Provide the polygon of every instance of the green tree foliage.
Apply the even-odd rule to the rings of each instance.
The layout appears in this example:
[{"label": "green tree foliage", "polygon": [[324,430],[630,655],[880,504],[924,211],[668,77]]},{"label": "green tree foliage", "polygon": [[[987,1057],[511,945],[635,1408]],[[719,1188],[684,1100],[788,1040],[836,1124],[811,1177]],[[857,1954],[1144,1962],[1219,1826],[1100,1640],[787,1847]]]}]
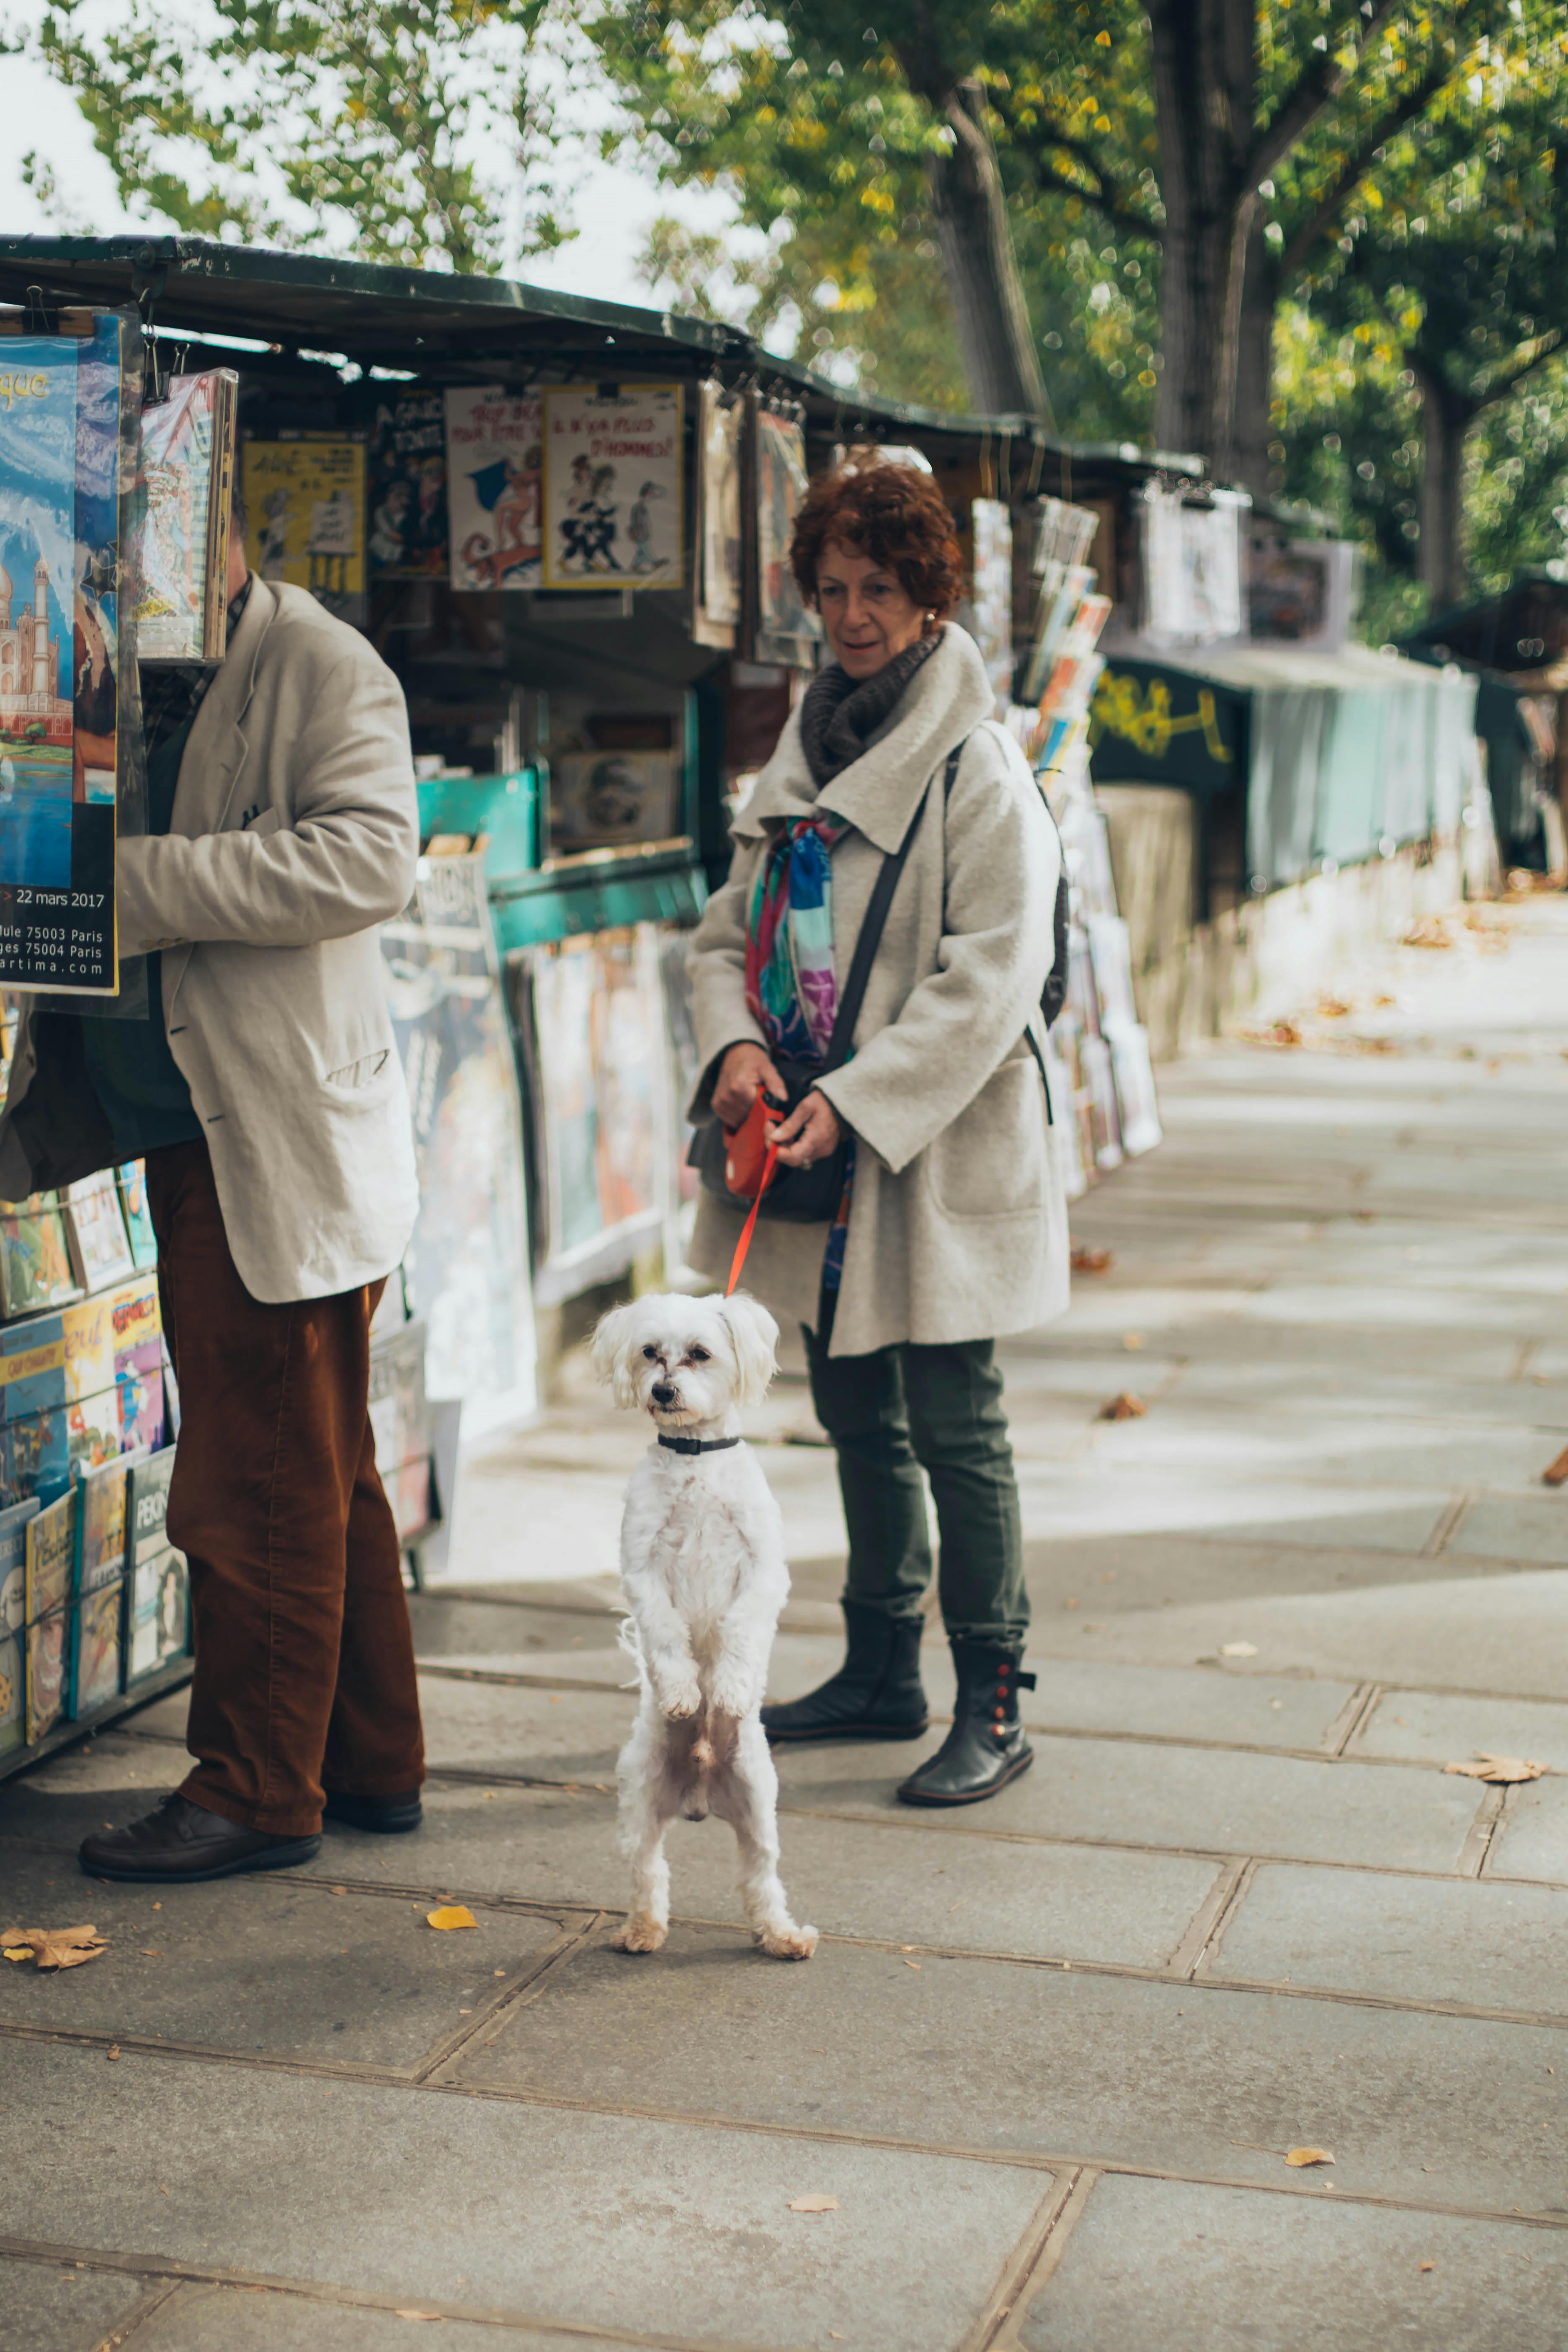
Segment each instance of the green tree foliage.
[{"label": "green tree foliage", "polygon": [[[471,271],[496,268],[505,248],[546,249],[562,236],[549,198],[552,111],[535,68],[570,37],[546,0],[214,0],[199,16],[162,0],[121,0],[111,15],[93,0],[47,0],[35,37],[36,50],[75,97],[132,212],[188,232],[295,246],[351,245],[363,258]],[[486,174],[471,160],[479,131],[501,167]],[[47,161],[30,153],[25,169],[46,195],[51,187]]]}]

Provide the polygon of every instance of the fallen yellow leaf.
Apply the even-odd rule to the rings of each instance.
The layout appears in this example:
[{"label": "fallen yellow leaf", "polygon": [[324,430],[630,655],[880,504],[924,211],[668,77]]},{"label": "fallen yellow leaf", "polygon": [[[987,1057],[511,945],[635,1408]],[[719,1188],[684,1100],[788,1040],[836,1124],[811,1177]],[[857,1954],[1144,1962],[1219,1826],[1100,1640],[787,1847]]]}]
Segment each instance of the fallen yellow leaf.
[{"label": "fallen yellow leaf", "polygon": [[818,2192],[810,2192],[792,2200],[788,2209],[793,2212],[805,2214],[821,2214],[838,2209],[839,2201],[837,2198]]},{"label": "fallen yellow leaf", "polygon": [[1121,1422],[1145,1416],[1147,1409],[1141,1400],[1134,1395],[1125,1391],[1119,1393],[1100,1408],[1096,1417],[1099,1421]]},{"label": "fallen yellow leaf", "polygon": [[120,2046],[116,2043],[110,2046],[107,2053],[107,2060],[111,2061],[118,2061],[121,2055]]},{"label": "fallen yellow leaf", "polygon": [[1515,1758],[1495,1756],[1479,1751],[1475,1760],[1468,1762],[1453,1762],[1445,1766],[1445,1774],[1465,1776],[1494,1784],[1509,1785],[1531,1781],[1542,1777],[1546,1768],[1540,1763]]},{"label": "fallen yellow leaf", "polygon": [[1146,1343],[1142,1333],[1128,1333],[1123,1336],[1122,1344],[1125,1349],[1131,1351],[1142,1350]]},{"label": "fallen yellow leaf", "polygon": [[1286,2155],[1284,2160],[1289,2167],[1300,2168],[1333,2164],[1336,2160],[1331,2152],[1313,2147],[1300,2147],[1290,2149]]},{"label": "fallen yellow leaf", "polygon": [[919,1973],[921,1964],[912,1959],[906,1959],[903,1964],[910,1969]]},{"label": "fallen yellow leaf", "polygon": [[92,1925],[63,1929],[15,1929],[0,1932],[0,1947],[8,1959],[21,1960],[32,1955],[40,1971],[68,1969],[81,1965],[97,1957],[106,1948],[108,1939],[100,1936]]},{"label": "fallen yellow leaf", "polygon": [[412,2321],[423,2321],[439,2323],[442,2315],[426,2312],[411,2308],[399,2308],[394,2314],[401,2319]]},{"label": "fallen yellow leaf", "polygon": [[468,1907],[460,1905],[443,1906],[426,1915],[427,1925],[441,1931],[477,1927],[477,1920]]},{"label": "fallen yellow leaf", "polygon": [[1432,2272],[1436,2266],[1433,2261],[1424,2261],[1418,2266],[1419,2273],[1424,2273]]},{"label": "fallen yellow leaf", "polygon": [[1235,1642],[1220,1645],[1220,1653],[1221,1656],[1241,1657],[1258,1655],[1258,1645],[1246,1642]]}]

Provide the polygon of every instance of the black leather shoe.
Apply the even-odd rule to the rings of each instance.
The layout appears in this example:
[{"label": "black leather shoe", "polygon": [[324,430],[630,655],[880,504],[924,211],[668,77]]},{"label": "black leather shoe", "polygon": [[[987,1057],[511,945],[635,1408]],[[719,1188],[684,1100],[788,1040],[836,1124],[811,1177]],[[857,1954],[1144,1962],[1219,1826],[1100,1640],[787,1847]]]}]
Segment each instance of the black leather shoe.
[{"label": "black leather shoe", "polygon": [[320,1850],[320,1836],[289,1837],[244,1829],[175,1792],[164,1798],[153,1812],[122,1829],[95,1834],[83,1841],[78,1853],[82,1871],[100,1878],[143,1883],[195,1883],[257,1870],[289,1867],[310,1861]]},{"label": "black leather shoe", "polygon": [[324,1797],[323,1819],[376,1833],[401,1833],[413,1831],[421,1826],[423,1816],[420,1791],[416,1790],[391,1796],[358,1796],[329,1790]]},{"label": "black leather shoe", "polygon": [[893,1618],[879,1610],[847,1601],[841,1603],[848,1631],[846,1663],[827,1682],[802,1699],[763,1706],[762,1724],[769,1741],[781,1743],[852,1739],[906,1739],[921,1736],[929,1725],[927,1703],[920,1677],[919,1654],[923,1622],[921,1618]]},{"label": "black leather shoe", "polygon": [[996,1793],[1028,1768],[1035,1756],[1018,1719],[1018,1689],[1035,1687],[1036,1676],[1021,1670],[1022,1644],[1008,1646],[954,1640],[951,1643],[958,1679],[953,1724],[940,1749],[897,1790],[900,1800],[913,1805],[947,1806],[978,1802]]}]

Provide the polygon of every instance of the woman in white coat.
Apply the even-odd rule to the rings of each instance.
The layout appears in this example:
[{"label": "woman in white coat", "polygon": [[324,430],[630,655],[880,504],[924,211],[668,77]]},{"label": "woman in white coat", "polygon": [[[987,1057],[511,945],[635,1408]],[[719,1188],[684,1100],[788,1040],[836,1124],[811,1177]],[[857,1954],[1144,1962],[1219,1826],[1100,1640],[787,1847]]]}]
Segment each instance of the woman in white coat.
[{"label": "woman in white coat", "polygon": [[[1060,1313],[1067,1297],[1067,1221],[1039,1046],[1041,992],[1050,968],[1060,845],[1037,785],[1012,739],[990,719],[993,692],[973,639],[945,620],[962,587],[959,551],[942,496],[929,474],[859,454],[844,470],[815,483],[797,522],[791,560],[803,593],[819,609],[834,660],[816,676],[734,825],[734,863],[696,932],[691,957],[702,1077],[693,1115],[740,1126],[759,1092],[783,1093],[774,1056],[820,1066],[871,891],[886,855],[910,841],[855,1026],[853,1056],[814,1086],[780,1129],[782,1163],[807,1168],[850,1142],[848,1174],[831,1223],[760,1220],[746,1266],[746,1287],[805,1328],[816,1411],[835,1444],[848,1536],[846,1664],[810,1696],[763,1710],[772,1740],[917,1738],[928,1725],[918,1656],[931,1564],[922,1470],[935,1501],[941,1540],[940,1600],[959,1678],[954,1723],[942,1748],[899,1789],[911,1804],[963,1804],[992,1795],[1031,1762],[1017,1701],[1027,1615],[1018,1500],[994,1341]],[[703,1195],[692,1262],[720,1281],[727,1275],[743,1212]]]}]

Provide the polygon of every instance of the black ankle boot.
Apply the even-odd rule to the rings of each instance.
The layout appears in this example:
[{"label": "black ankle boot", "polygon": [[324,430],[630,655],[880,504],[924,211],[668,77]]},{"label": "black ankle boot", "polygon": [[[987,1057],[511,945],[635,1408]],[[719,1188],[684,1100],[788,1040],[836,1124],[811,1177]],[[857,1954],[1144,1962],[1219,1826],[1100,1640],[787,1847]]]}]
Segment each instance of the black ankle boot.
[{"label": "black ankle boot", "polygon": [[1021,1670],[1023,1644],[1003,1645],[954,1639],[951,1644],[958,1679],[953,1724],[939,1751],[898,1789],[898,1797],[906,1803],[931,1806],[973,1803],[994,1795],[1029,1767],[1034,1756],[1018,1718],[1018,1689],[1035,1687],[1036,1676]]},{"label": "black ankle boot", "polygon": [[762,1723],[770,1742],[845,1739],[903,1739],[920,1737],[928,1727],[928,1707],[920,1677],[919,1651],[924,1622],[920,1618],[893,1618],[864,1603],[842,1602],[848,1634],[845,1664],[826,1683],[802,1699],[763,1706]]}]

